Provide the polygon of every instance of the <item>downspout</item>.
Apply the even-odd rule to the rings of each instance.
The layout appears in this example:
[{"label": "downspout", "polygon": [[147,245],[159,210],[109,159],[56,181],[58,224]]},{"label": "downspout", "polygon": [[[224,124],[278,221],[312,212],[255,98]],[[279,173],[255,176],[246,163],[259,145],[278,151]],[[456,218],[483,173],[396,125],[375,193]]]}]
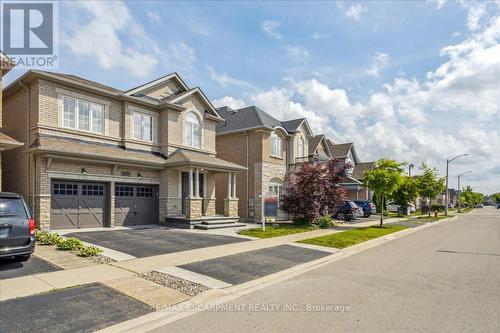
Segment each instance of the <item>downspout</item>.
[{"label": "downspout", "polygon": [[[19,81],[20,86],[24,88],[28,95],[28,111],[26,123],[27,128],[26,131],[26,137],[27,139],[26,146],[28,149],[31,143],[30,134],[30,129],[31,107],[31,92],[29,87],[21,81]],[[35,174],[34,169],[32,173],[30,166],[30,162],[31,158],[29,154],[27,157],[28,181],[31,182],[31,193],[32,211],[34,215],[36,210],[35,195]],[[30,186],[28,182],[28,190]]]},{"label": "downspout", "polygon": [[249,217],[249,134],[247,130],[243,130],[246,135],[246,183],[246,207],[247,205],[246,212],[246,218],[248,221]]}]

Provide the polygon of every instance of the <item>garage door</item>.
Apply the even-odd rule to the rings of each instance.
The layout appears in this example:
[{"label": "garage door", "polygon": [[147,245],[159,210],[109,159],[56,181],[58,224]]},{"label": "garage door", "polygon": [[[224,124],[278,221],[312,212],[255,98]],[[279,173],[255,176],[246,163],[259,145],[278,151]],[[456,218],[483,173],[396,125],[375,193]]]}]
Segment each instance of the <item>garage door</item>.
[{"label": "garage door", "polygon": [[115,191],[115,226],[122,225],[124,226],[148,224],[158,224],[158,187],[153,185],[116,184]]},{"label": "garage door", "polygon": [[78,228],[101,227],[105,225],[106,215],[106,203],[107,191],[106,184],[101,183],[97,183],[58,181],[52,181],[51,210],[51,228],[55,229]]}]

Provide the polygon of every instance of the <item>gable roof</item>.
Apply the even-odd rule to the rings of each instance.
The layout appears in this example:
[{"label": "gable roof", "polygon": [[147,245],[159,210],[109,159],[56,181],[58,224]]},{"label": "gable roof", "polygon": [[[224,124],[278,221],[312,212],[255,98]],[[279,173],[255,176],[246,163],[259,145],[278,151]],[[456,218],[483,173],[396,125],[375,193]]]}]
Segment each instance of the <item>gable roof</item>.
[{"label": "gable roof", "polygon": [[347,157],[350,150],[353,145],[353,143],[333,144],[333,142],[329,140],[328,141],[329,145],[332,156],[332,158],[343,158]]},{"label": "gable roof", "polygon": [[159,85],[172,79],[176,80],[181,86],[184,90],[185,91],[190,89],[182,79],[176,72],[174,72],[161,77],[141,85],[134,88],[130,89],[125,92],[126,95],[132,95]]},{"label": "gable roof", "polygon": [[352,173],[352,177],[358,180],[362,180],[365,172],[373,169],[375,165],[375,162],[361,162],[357,164],[356,164],[354,168]]},{"label": "gable roof", "polygon": [[297,118],[299,119],[295,119],[282,122],[282,126],[290,133],[293,133],[297,131],[303,123],[304,123],[308,132],[308,136],[312,136],[314,134],[313,133],[306,118]]},{"label": "gable roof", "polygon": [[229,108],[218,108],[221,118],[225,119],[225,122],[219,123],[216,128],[217,133],[224,133],[233,132],[245,129],[262,128],[267,128],[272,129],[278,127],[282,127],[282,123],[256,106],[251,106],[236,110],[232,110]]},{"label": "gable roof", "polygon": [[190,96],[194,94],[197,94],[201,99],[204,104],[208,107],[208,111],[216,118],[221,121],[223,120],[220,116],[216,109],[210,101],[205,95],[199,87],[196,87],[184,93],[178,95],[168,101],[168,102],[173,103],[178,103]]},{"label": "gable roof", "polygon": [[16,65],[13,59],[10,58],[0,50],[0,54],[1,68],[2,75],[4,75],[6,74]]},{"label": "gable roof", "polygon": [[327,154],[331,157],[331,153],[329,145],[326,138],[324,134],[320,134],[309,138],[309,143],[308,148],[309,154],[314,154],[317,149],[319,145],[323,143],[326,149]]}]

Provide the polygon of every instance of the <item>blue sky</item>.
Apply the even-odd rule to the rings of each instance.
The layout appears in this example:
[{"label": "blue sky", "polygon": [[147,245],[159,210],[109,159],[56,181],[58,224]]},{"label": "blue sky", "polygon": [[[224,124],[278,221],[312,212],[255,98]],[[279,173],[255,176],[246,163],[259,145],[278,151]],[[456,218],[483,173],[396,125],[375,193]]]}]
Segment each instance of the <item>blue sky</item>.
[{"label": "blue sky", "polygon": [[[315,133],[324,133],[337,142],[354,141],[360,156],[366,160],[387,157],[414,163],[427,162],[443,170],[445,158],[466,151],[473,157],[457,161],[451,175],[473,168],[474,173],[467,177],[470,184],[485,192],[500,191],[500,159],[498,152],[500,120],[500,103],[496,97],[500,92],[500,75],[500,2],[411,1],[293,2],[195,2],[191,1],[75,2],[60,2],[60,61],[58,71],[77,75],[122,89],[126,89],[176,70],[192,86],[200,86],[216,105],[228,104],[234,107],[254,104],[282,120],[308,116]],[[7,78],[7,83],[23,72],[15,69]]]}]

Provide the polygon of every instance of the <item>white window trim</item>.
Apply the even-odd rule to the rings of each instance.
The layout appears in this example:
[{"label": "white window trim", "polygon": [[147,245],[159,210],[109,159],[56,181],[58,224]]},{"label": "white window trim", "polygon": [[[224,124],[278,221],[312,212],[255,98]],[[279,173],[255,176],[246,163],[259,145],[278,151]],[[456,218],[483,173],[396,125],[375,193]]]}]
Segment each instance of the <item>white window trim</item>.
[{"label": "white window trim", "polygon": [[[283,150],[282,144],[282,140],[274,131],[271,135],[270,146],[271,144],[270,151],[270,155],[271,157],[282,158],[282,148]],[[275,147],[275,142],[279,142],[279,147]],[[277,154],[276,154],[272,151],[276,148],[278,148],[277,150]]]},{"label": "white window trim", "polygon": [[[133,110],[130,115],[131,117],[131,122],[130,135],[132,139],[145,142],[152,143],[154,142],[155,135],[155,131],[156,117],[150,114],[140,112]],[[134,116],[136,115],[140,115],[141,117],[141,138],[137,138],[135,135],[135,123]],[[151,122],[150,123],[150,139],[145,139],[143,138],[144,134],[143,132],[144,128],[144,118],[149,117]]]},{"label": "white window trim", "polygon": [[[60,102],[61,100],[61,119],[60,124],[62,128],[69,129],[81,132],[87,133],[100,134],[104,135],[106,132],[106,106],[103,104],[97,102],[93,102],[86,99],[65,95],[61,95]],[[75,105],[74,109],[75,125],[74,127],[69,126],[65,126],[64,121],[64,112],[65,114],[64,105],[64,98],[73,100]],[[89,129],[87,130],[79,128],[79,106],[80,102],[84,102],[89,104]],[[93,126],[93,118],[91,110],[93,105],[97,105],[101,107],[102,112],[101,121],[101,131],[97,132],[92,130]]]},{"label": "white window trim", "polygon": [[[182,141],[183,145],[189,147],[197,149],[202,149],[203,143],[203,122],[202,120],[197,113],[193,111],[188,111],[183,118],[182,129]],[[191,145],[186,142],[185,141],[185,135],[186,127],[187,119],[186,121],[187,116],[192,113],[195,116],[198,121],[199,127],[200,125],[200,144],[199,146]],[[193,144],[194,142],[194,131],[192,131],[191,134],[191,140]]]},{"label": "white window trim", "polygon": [[[297,141],[297,157],[302,158],[300,157],[305,157],[305,140],[301,137],[299,137]],[[300,152],[301,142],[302,144],[302,152]]]}]

